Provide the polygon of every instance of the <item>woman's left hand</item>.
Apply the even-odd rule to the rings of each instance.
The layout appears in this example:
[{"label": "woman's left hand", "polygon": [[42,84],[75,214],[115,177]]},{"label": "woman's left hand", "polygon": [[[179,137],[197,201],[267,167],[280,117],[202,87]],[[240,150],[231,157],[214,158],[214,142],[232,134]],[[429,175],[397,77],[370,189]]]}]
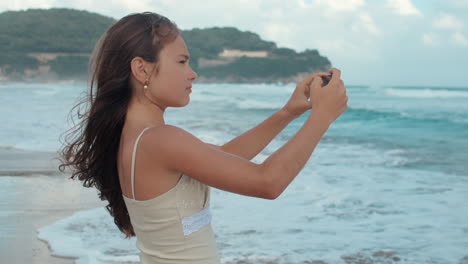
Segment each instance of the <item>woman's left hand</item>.
[{"label": "woman's left hand", "polygon": [[290,98],[286,104],[282,109],[294,117],[298,117],[306,111],[311,109],[310,94],[310,84],[314,78],[328,75],[330,73],[323,72],[314,73],[309,75],[305,79],[298,83]]}]

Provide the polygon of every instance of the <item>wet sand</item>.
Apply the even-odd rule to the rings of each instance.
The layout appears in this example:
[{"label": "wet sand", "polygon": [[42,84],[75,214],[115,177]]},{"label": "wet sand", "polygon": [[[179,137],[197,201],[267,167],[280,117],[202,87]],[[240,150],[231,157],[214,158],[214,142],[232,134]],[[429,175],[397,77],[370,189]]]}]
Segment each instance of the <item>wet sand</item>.
[{"label": "wet sand", "polygon": [[48,152],[32,151],[10,148],[0,147],[0,176],[20,176],[43,175],[48,175],[57,174],[59,162],[58,157],[58,153]]},{"label": "wet sand", "polygon": [[54,257],[47,244],[37,238],[37,229],[49,225],[78,211],[105,206],[105,202],[101,201],[98,197],[96,190],[83,187],[80,182],[69,179],[69,175],[59,173],[57,167],[58,161],[54,161],[55,153],[23,151],[23,150],[0,148],[0,182],[2,189],[0,196],[0,256],[2,256],[2,263],[35,263],[68,264],[74,263],[74,259]]}]

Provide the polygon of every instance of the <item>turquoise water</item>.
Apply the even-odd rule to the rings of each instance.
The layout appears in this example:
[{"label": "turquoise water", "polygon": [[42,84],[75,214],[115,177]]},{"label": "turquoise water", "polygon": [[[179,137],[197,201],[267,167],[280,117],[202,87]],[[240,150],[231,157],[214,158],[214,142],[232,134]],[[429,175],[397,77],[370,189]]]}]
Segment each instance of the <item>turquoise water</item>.
[{"label": "turquoise water", "polygon": [[[274,201],[245,197],[214,189],[212,199],[213,224],[223,263],[333,263],[466,263],[468,254],[468,131],[468,88],[432,87],[394,87],[352,86],[348,88],[349,108],[330,128],[304,169],[281,197]],[[180,109],[169,109],[166,122],[180,126],[207,142],[221,144],[259,123],[285,103],[294,88],[294,85],[279,85],[195,84],[190,105]],[[60,147],[59,136],[69,125],[66,121],[68,111],[85,88],[84,84],[10,84],[0,86],[0,109],[2,124],[0,147],[55,151]],[[113,225],[112,220],[102,208],[82,212],[41,230],[40,236],[50,242],[55,253],[61,255],[75,255],[81,257],[79,263],[112,263],[137,261],[137,253],[134,240],[124,240]],[[299,128],[305,119],[306,114],[289,125],[254,161],[259,163],[288,140]]]}]

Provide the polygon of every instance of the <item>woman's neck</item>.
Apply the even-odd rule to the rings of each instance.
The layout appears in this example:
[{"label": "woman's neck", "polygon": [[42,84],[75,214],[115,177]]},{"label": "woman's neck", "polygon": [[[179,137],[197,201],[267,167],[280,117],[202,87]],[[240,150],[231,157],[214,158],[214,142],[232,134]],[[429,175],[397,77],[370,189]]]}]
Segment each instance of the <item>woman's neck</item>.
[{"label": "woman's neck", "polygon": [[142,125],[146,127],[153,126],[164,125],[165,123],[164,118],[164,114],[165,108],[162,108],[159,106],[146,100],[142,100],[132,99],[128,107],[126,120],[132,123]]}]

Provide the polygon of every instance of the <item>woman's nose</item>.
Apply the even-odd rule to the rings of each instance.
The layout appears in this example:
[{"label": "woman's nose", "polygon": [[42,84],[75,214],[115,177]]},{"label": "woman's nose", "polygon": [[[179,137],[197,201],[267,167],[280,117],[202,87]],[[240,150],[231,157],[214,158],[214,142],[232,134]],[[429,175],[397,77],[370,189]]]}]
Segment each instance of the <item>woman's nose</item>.
[{"label": "woman's nose", "polygon": [[193,81],[194,80],[199,76],[197,74],[191,67],[190,71],[191,69],[191,73],[189,79]]}]

